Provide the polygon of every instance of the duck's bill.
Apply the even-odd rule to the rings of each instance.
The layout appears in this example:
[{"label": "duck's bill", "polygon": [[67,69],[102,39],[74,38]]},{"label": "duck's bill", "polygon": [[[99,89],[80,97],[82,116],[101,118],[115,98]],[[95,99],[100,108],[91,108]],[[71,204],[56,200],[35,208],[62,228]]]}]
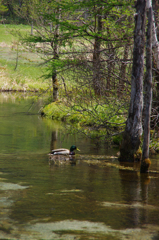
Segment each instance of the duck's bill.
[{"label": "duck's bill", "polygon": [[77,151],[80,151],[80,149],[76,148]]}]

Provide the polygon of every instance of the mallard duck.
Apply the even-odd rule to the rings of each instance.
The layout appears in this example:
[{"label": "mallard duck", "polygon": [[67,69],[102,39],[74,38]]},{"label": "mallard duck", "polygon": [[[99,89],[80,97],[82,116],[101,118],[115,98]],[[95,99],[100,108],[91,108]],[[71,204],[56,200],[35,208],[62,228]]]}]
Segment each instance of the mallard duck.
[{"label": "mallard duck", "polygon": [[51,151],[51,155],[75,155],[75,154],[74,150],[81,151],[74,145],[73,144],[70,148],[70,150],[68,149],[63,148],[55,149]]}]

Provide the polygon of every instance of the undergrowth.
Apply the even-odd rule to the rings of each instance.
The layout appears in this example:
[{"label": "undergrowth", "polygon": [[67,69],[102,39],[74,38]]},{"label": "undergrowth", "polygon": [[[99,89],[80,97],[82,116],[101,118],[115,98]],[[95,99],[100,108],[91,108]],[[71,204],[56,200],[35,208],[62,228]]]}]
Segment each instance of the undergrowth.
[{"label": "undergrowth", "polygon": [[[111,101],[107,101],[107,104],[104,104],[104,100],[96,102],[95,100],[91,99],[87,96],[87,100],[83,101],[79,100],[80,98],[84,99],[84,95],[79,89],[78,94],[78,98],[74,98],[74,93],[72,93],[72,97],[69,100],[65,98],[59,101],[48,104],[42,109],[42,115],[48,118],[55,120],[59,120],[63,122],[67,123],[67,128],[69,132],[76,131],[81,132],[88,137],[95,139],[99,142],[104,140],[105,142],[110,141],[110,137],[112,140],[114,135],[116,139],[114,143],[119,145],[120,139],[117,144],[117,139],[116,134],[119,134],[123,129],[125,125],[126,115],[126,110],[123,106],[121,109],[120,104],[112,104]],[[77,97],[77,91],[75,95]]]}]

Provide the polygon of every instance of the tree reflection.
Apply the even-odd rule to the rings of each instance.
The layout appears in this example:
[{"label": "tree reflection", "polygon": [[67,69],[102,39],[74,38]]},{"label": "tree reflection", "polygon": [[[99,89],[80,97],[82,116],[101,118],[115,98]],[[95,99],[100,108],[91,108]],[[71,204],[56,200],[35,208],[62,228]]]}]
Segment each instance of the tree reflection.
[{"label": "tree reflection", "polygon": [[134,171],[121,170],[120,168],[119,173],[121,180],[121,187],[122,191],[123,201],[129,204],[131,208],[127,208],[127,213],[126,213],[129,219],[131,219],[133,227],[134,226],[139,226],[139,224],[144,223],[144,224],[148,222],[148,213],[152,206],[148,204],[148,186],[150,182],[150,179],[148,174],[140,175],[140,163],[127,163],[125,167],[128,167],[128,165],[134,168]]},{"label": "tree reflection", "polygon": [[50,147],[50,151],[57,148],[56,145],[57,147],[57,138],[58,132],[59,131],[55,130],[51,132],[51,140]]}]

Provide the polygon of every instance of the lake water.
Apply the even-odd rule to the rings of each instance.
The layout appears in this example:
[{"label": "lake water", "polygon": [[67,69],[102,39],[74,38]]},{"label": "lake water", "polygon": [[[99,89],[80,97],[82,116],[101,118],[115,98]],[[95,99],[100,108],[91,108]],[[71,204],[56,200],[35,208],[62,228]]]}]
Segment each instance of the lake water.
[{"label": "lake water", "polygon": [[[18,99],[14,94],[1,93],[0,96],[0,239],[33,239],[78,239],[82,240],[87,239],[101,239],[118,240],[122,239],[147,240],[151,239],[155,240],[159,239],[159,176],[158,172],[140,176],[137,165],[120,165],[116,157],[117,149],[110,149],[103,145],[100,149],[96,149],[94,143],[90,140],[78,135],[69,135],[65,130],[61,128],[60,123],[55,122],[41,118],[38,112],[41,103],[33,107],[29,99],[21,94]],[[51,148],[58,147],[64,147],[68,148],[74,143],[81,151],[76,157],[76,164],[64,163],[54,164],[49,162],[48,154]],[[151,170],[159,171],[159,155],[153,156]],[[28,109],[32,106],[31,110],[28,113]]]}]

